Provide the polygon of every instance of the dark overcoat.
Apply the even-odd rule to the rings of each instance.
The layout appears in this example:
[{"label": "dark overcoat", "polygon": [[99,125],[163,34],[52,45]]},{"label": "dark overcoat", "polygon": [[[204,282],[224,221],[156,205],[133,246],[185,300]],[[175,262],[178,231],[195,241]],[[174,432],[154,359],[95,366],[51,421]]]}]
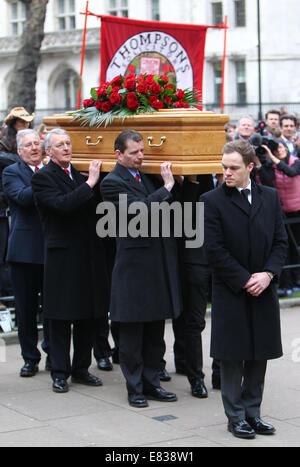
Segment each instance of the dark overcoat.
[{"label": "dark overcoat", "polygon": [[[122,238],[117,235],[116,244],[116,256],[112,275],[110,315],[112,320],[122,322],[149,322],[178,317],[182,308],[178,264],[177,244],[174,238],[151,237],[145,238],[141,237],[135,238],[129,236]],[[104,200],[113,203],[116,208],[118,217],[119,194],[127,195],[128,206],[135,201],[143,202],[150,211],[152,202],[170,201],[172,197],[169,192],[163,187],[156,189],[150,178],[142,174],[142,183],[136,181],[129,171],[117,162],[115,169],[105,177],[101,184],[101,192]]]},{"label": "dark overcoat", "polygon": [[18,262],[36,264],[44,264],[44,241],[41,222],[34,200],[31,182],[33,175],[33,171],[29,168],[27,164],[20,160],[20,161],[5,168],[2,175],[4,192],[8,201],[11,216],[11,220],[6,261],[11,262]]},{"label": "dark overcoat", "polygon": [[243,289],[253,272],[273,271],[278,279],[284,264],[287,246],[287,240],[279,198],[275,189],[252,183],[252,205],[234,188],[228,188],[225,184],[201,197],[205,204],[205,234],[204,245],[208,261],[213,270],[212,323],[211,348],[211,357],[222,360],[261,360],[277,358],[282,355],[279,303],[274,282],[258,297],[253,297]]},{"label": "dark overcoat", "polygon": [[96,234],[96,206],[100,198],[99,185],[98,190],[99,194],[86,183],[86,178],[72,167],[73,180],[56,164],[51,161],[33,176],[32,183],[35,197],[42,222],[45,238],[44,312],[44,318],[49,319],[75,320],[97,318],[107,314],[109,297],[105,254],[102,241]]}]

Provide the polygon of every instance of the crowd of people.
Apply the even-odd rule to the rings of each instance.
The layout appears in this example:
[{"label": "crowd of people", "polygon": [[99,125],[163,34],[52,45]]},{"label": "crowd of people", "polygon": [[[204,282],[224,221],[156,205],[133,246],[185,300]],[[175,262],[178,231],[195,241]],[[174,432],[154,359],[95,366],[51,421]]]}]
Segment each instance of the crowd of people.
[{"label": "crowd of people", "polygon": [[[148,401],[175,402],[177,395],[162,388],[161,382],[172,379],[166,368],[164,332],[165,319],[172,319],[174,338],[174,358],[176,372],[187,376],[192,397],[208,398],[203,369],[203,352],[201,335],[205,327],[205,316],[208,300],[212,300],[212,387],[221,391],[229,431],[240,438],[252,438],[257,434],[272,434],[276,429],[260,419],[260,411],[267,360],[282,356],[278,296],[287,295],[300,287],[300,267],[282,269],[286,257],[286,264],[299,265],[300,217],[300,185],[299,136],[296,116],[269,110],[264,121],[256,126],[252,117],[244,116],[237,124],[230,122],[225,127],[227,143],[223,149],[223,174],[173,177],[171,163],[162,163],[160,177],[145,175],[140,171],[144,155],[143,137],[135,130],[125,130],[114,141],[114,152],[118,163],[110,174],[101,174],[101,160],[91,161],[88,173],[80,173],[71,165],[72,149],[70,135],[60,127],[49,131],[42,125],[34,130],[29,127],[34,118],[22,107],[13,109],[6,117],[0,141],[0,297],[13,292],[21,353],[24,363],[20,371],[21,377],[32,377],[38,372],[41,353],[38,348],[37,311],[42,304],[43,328],[42,350],[47,354],[46,369],[51,372],[53,392],[68,393],[70,375],[73,383],[100,387],[103,381],[89,372],[93,353],[100,370],[110,371],[119,363],[126,382],[128,403],[135,408],[148,407]],[[138,200],[148,208],[153,203],[191,202],[194,210],[199,200],[205,203],[205,242],[203,248],[186,248],[184,240],[165,236],[141,238],[125,237],[116,230],[116,238],[100,238],[96,233],[96,207],[102,199],[120,209],[120,195],[127,195],[128,206]],[[111,330],[115,348],[108,343]],[[71,337],[74,350],[72,359],[70,353]],[[267,328],[269,339],[264,339]]]}]

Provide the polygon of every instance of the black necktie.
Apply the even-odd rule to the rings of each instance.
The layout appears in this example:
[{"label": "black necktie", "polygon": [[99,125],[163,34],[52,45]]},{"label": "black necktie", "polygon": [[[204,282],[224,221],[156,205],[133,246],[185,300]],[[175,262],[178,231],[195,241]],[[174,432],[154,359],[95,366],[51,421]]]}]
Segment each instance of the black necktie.
[{"label": "black necktie", "polygon": [[250,193],[250,190],[248,189],[245,189],[241,190],[241,193],[245,198],[250,205],[249,201],[249,198],[248,197]]}]

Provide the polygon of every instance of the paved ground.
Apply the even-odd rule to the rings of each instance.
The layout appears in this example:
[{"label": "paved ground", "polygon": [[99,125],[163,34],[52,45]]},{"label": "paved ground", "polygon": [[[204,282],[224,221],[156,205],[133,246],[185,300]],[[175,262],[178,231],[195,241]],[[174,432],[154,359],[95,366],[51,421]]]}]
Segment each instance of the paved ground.
[{"label": "paved ground", "polygon": [[[93,388],[77,385],[71,385],[69,394],[56,394],[52,392],[49,374],[44,371],[44,358],[41,364],[41,371],[33,378],[25,379],[18,376],[22,362],[17,344],[7,345],[4,349],[0,347],[0,361],[6,351],[6,362],[0,364],[0,447],[10,446],[121,447],[160,447],[179,448],[240,446],[249,447],[277,447],[300,446],[300,306],[282,310],[282,330],[285,354],[283,358],[269,362],[262,413],[263,418],[276,426],[277,434],[268,437],[258,436],[253,440],[239,440],[228,433],[219,391],[211,390],[210,372],[211,361],[208,357],[210,326],[209,316],[204,336],[206,382],[209,393],[208,399],[200,400],[190,396],[188,385],[185,376],[175,375],[172,353],[173,334],[170,322],[166,327],[167,353],[167,367],[172,376],[172,381],[162,385],[167,389],[177,393],[179,400],[175,403],[161,403],[150,400],[149,407],[144,409],[133,409],[127,403],[125,385],[118,365],[114,365],[114,371],[107,373],[98,371],[94,362],[91,371],[102,378],[104,383],[103,387]],[[162,421],[157,417],[168,417]]]}]

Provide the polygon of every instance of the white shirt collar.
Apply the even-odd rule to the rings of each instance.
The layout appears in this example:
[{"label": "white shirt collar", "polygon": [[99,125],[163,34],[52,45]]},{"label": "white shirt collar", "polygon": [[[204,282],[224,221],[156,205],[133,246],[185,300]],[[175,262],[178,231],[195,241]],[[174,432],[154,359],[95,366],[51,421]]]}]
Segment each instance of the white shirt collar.
[{"label": "white shirt collar", "polygon": [[[35,172],[36,166],[35,166],[28,164],[27,164],[30,169],[34,172]],[[37,167],[39,168],[37,169],[40,169],[44,167],[44,165],[42,161]]]}]

